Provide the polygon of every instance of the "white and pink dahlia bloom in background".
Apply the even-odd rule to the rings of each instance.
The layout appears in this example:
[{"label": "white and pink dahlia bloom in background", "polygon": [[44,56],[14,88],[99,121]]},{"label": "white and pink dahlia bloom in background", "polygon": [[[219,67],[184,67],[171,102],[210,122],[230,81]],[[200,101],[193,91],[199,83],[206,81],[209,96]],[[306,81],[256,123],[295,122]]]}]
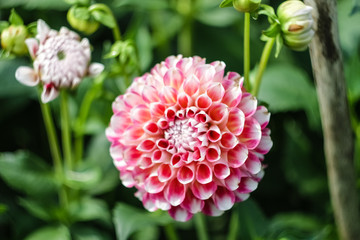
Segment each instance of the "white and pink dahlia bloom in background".
[{"label": "white and pink dahlia bloom in background", "polygon": [[42,102],[46,103],[54,99],[58,96],[60,88],[73,88],[77,86],[86,75],[95,76],[101,73],[105,67],[99,63],[90,64],[91,54],[89,41],[85,38],[81,40],[78,34],[64,27],[57,31],[52,29],[42,20],[38,20],[37,25],[37,33],[36,38],[30,38],[25,40],[26,45],[33,60],[33,68],[22,66],[18,68],[15,74],[16,79],[23,84],[29,86],[37,86],[40,82],[43,86],[43,91],[41,96]]},{"label": "white and pink dahlia bloom in background", "polygon": [[173,218],[179,221],[188,221],[194,213],[202,212],[208,215],[217,216],[229,209],[237,202],[243,201],[249,197],[249,193],[255,190],[263,175],[263,164],[264,156],[272,146],[270,135],[270,129],[266,128],[271,115],[264,106],[258,106],[257,99],[243,88],[243,78],[235,72],[230,72],[224,77],[225,63],[218,61],[206,64],[205,59],[198,57],[184,58],[180,55],[168,57],[164,62],[156,65],[149,73],[135,79],[124,95],[120,95],[113,103],[113,116],[105,133],[111,143],[110,153],[118,170],[123,184],[127,187],[134,187],[138,190],[136,195],[150,212],[158,209],[167,210]]}]

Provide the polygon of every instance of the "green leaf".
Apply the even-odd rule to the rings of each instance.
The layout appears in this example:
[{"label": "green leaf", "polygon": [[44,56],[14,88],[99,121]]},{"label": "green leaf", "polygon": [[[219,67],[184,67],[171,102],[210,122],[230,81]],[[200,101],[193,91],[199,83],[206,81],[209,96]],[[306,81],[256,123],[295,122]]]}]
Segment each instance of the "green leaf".
[{"label": "green leaf", "polygon": [[172,222],[173,221],[167,213],[160,211],[152,213],[146,212],[143,210],[138,209],[123,203],[118,203],[115,208],[113,212],[113,219],[117,235],[118,240],[126,240],[130,235],[139,230],[145,227],[154,226],[158,226],[158,225],[162,226]]},{"label": "green leaf", "polygon": [[75,7],[73,10],[74,16],[76,19],[87,20],[90,18],[90,13],[87,7]]},{"label": "green leaf", "polygon": [[281,29],[279,24],[275,22],[276,23],[271,24],[269,28],[263,31],[263,34],[268,37],[271,38],[275,37],[280,33]]},{"label": "green leaf", "polygon": [[25,240],[50,240],[48,239],[55,240],[71,240],[70,232],[68,228],[66,226],[62,225],[57,225],[53,226],[47,226],[40,229],[36,231],[26,238]]},{"label": "green leaf", "polygon": [[9,21],[11,25],[23,25],[24,23],[22,19],[16,12],[13,8],[11,11],[11,13],[9,17]]},{"label": "green leaf", "polygon": [[139,8],[149,10],[158,10],[165,9],[169,7],[169,1],[159,0],[143,1],[145,0],[115,0],[114,2],[114,6],[117,7],[131,6],[135,8]]},{"label": "green leaf", "polygon": [[72,202],[69,207],[69,211],[71,216],[72,221],[83,221],[100,220],[109,225],[110,225],[111,221],[110,211],[109,210],[105,201],[97,199],[91,198],[85,197],[87,198],[82,198],[80,201]]},{"label": "green leaf", "polygon": [[83,190],[90,189],[96,185],[100,182],[102,176],[101,169],[98,167],[94,167],[76,171],[66,171],[64,184],[71,188],[79,190]]},{"label": "green leaf", "polygon": [[19,7],[21,7],[29,10],[38,9],[51,9],[59,11],[62,10],[67,10],[69,7],[69,5],[63,1],[54,1],[34,0],[12,0],[10,1],[0,1],[0,9]]},{"label": "green leaf", "polygon": [[5,204],[0,204],[0,215],[6,212],[8,208],[7,207]]},{"label": "green leaf", "polygon": [[71,5],[82,5],[86,6],[90,4],[90,0],[64,0],[65,2]]},{"label": "green leaf", "polygon": [[219,7],[222,8],[228,7],[232,7],[233,5],[233,0],[223,0],[220,5]]},{"label": "green leaf", "polygon": [[244,202],[239,203],[234,209],[233,211],[238,211],[239,221],[240,224],[238,236],[241,236],[241,239],[262,239],[266,232],[268,228],[268,221],[263,213],[257,204],[253,200],[249,199]]},{"label": "green leaf", "polygon": [[90,225],[86,223],[84,223],[88,226],[82,226],[78,224],[72,227],[71,232],[74,237],[73,239],[76,240],[111,240],[111,237],[106,232],[102,232]]},{"label": "green leaf", "polygon": [[265,4],[261,4],[259,9],[262,9],[258,11],[259,16],[260,15],[264,15],[268,16],[270,24],[274,23],[275,22],[279,24],[280,24],[280,23],[275,13],[274,9],[270,6]]},{"label": "green leaf", "polygon": [[57,188],[57,184],[53,175],[52,169],[46,164],[41,160],[35,156],[23,151],[19,151],[15,153],[0,153],[0,175],[8,185],[18,190],[26,193],[29,195],[35,196],[47,194],[55,192]]},{"label": "green leaf", "polygon": [[5,21],[0,21],[0,33],[5,29],[9,27],[9,22]]},{"label": "green leaf", "polygon": [[281,35],[282,34],[278,34],[276,37],[276,45],[275,54],[275,58],[279,58],[278,57],[283,46],[283,39]]},{"label": "green leaf", "polygon": [[30,213],[34,216],[45,221],[49,221],[54,219],[53,211],[51,210],[48,201],[45,205],[45,202],[40,202],[38,201],[21,198],[19,201],[20,205],[27,209],[29,213]]},{"label": "green leaf", "polygon": [[320,119],[315,88],[310,82],[308,75],[301,69],[288,63],[270,65],[266,70],[260,87],[258,98],[268,103],[269,105],[269,110],[273,112],[281,112],[292,111],[305,110],[310,122],[314,126],[319,126]]},{"label": "green leaf", "polygon": [[91,11],[91,15],[93,16],[95,20],[112,29],[113,28],[116,26],[116,23],[111,15],[108,15],[110,14],[106,12],[98,9]]}]

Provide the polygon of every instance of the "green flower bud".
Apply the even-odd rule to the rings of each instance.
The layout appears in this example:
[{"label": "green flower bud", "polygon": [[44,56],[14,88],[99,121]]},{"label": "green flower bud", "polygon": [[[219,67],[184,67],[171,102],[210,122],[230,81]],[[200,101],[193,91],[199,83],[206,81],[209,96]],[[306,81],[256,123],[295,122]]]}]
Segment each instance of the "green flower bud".
[{"label": "green flower bud", "polygon": [[1,45],[4,50],[12,53],[16,55],[25,55],[28,51],[28,49],[25,43],[25,40],[28,36],[28,32],[25,26],[23,25],[10,25],[10,26],[2,31],[1,36]]},{"label": "green flower bud", "polygon": [[79,31],[89,35],[95,32],[98,28],[100,24],[91,16],[89,12],[87,7],[84,7],[72,6],[69,10],[67,14],[67,19],[69,23],[72,27],[73,28]]},{"label": "green flower bud", "polygon": [[314,34],[314,30],[312,28],[314,22],[311,14],[312,10],[312,7],[305,5],[302,1],[298,0],[289,0],[284,2],[278,7],[277,12],[278,18],[280,22],[281,26],[282,35],[284,42],[284,44],[293,50],[298,51],[302,51],[306,49],[312,38]]},{"label": "green flower bud", "polygon": [[233,0],[233,6],[237,11],[242,12],[249,12],[249,13],[253,12],[258,9],[259,5],[260,7],[261,0]]}]

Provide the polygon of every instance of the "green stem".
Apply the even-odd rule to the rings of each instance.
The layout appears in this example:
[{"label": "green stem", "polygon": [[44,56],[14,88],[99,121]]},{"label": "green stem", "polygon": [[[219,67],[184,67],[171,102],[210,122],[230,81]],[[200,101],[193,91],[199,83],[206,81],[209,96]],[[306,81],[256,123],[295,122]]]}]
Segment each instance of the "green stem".
[{"label": "green stem", "polygon": [[120,41],[121,39],[121,34],[120,29],[117,23],[117,20],[114,15],[110,8],[105,4],[99,3],[98,3],[90,6],[88,10],[91,12],[97,10],[98,10],[102,11],[106,13],[112,18],[115,25],[112,29],[115,42],[116,41]]},{"label": "green stem", "polygon": [[94,79],[94,83],[91,88],[92,89],[88,90],[84,98],[80,107],[80,111],[75,123],[75,137],[74,141],[75,151],[75,160],[77,165],[82,160],[83,154],[83,140],[85,128],[86,121],[88,116],[91,105],[96,98],[100,91],[107,74],[104,72]]},{"label": "green stem", "polygon": [[199,213],[194,216],[195,224],[197,232],[198,239],[201,240],[209,240],[209,238],[206,229],[206,225],[204,216],[200,213]]},{"label": "green stem", "polygon": [[275,38],[270,38],[272,39],[268,40],[263,50],[260,62],[259,67],[255,80],[255,84],[253,89],[252,90],[252,94],[257,97],[260,86],[263,74],[266,68],[271,51],[275,42]]},{"label": "green stem", "polygon": [[185,56],[191,56],[192,54],[192,34],[193,22],[192,11],[193,1],[195,0],[179,0],[178,2],[177,9],[179,13],[183,16],[184,20],[184,24],[178,36],[178,51]]},{"label": "green stem", "polygon": [[252,90],[251,89],[249,77],[250,71],[250,13],[246,12],[245,11],[244,28],[244,77],[245,85],[248,91]]},{"label": "green stem", "polygon": [[227,239],[228,240],[236,240],[237,238],[238,229],[239,225],[239,216],[238,212],[234,209],[232,214],[231,216],[229,229],[229,233]]},{"label": "green stem", "polygon": [[[39,101],[43,118],[48,138],[51,153],[54,167],[54,170],[57,177],[62,183],[63,175],[63,169],[59,145],[54,125],[54,121],[53,121],[49,105],[42,102],[40,98],[39,97]],[[68,204],[68,200],[66,191],[64,187],[61,187],[58,192],[60,204],[65,208],[67,208]]]},{"label": "green stem", "polygon": [[176,231],[173,224],[171,223],[166,225],[165,226],[165,233],[168,240],[178,240],[178,238],[176,232]]},{"label": "green stem", "polygon": [[71,147],[71,140],[70,121],[68,105],[68,95],[66,90],[63,90],[60,95],[61,95],[61,104],[60,108],[61,114],[61,120],[62,140],[64,156],[66,165],[68,169],[72,170],[73,168],[72,154]]}]

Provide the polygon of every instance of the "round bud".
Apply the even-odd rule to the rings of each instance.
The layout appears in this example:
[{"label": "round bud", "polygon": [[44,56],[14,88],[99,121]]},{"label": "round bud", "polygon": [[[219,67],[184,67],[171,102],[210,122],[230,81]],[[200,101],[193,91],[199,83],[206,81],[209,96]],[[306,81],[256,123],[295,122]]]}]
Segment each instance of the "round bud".
[{"label": "round bud", "polygon": [[3,49],[16,55],[25,55],[28,51],[27,47],[25,43],[25,40],[28,36],[28,32],[25,26],[23,25],[10,25],[10,26],[2,31],[1,36],[1,45]]},{"label": "round bud", "polygon": [[95,32],[98,28],[100,24],[91,16],[88,10],[88,8],[84,7],[72,6],[69,10],[67,14],[67,19],[69,23],[72,27],[73,28],[79,31],[89,35]]},{"label": "round bud", "polygon": [[258,9],[259,5],[260,7],[261,0],[233,0],[233,6],[237,11],[242,12],[249,12],[249,13],[253,12]]},{"label": "round bud", "polygon": [[284,44],[293,50],[302,51],[306,49],[312,38],[314,34],[314,30],[312,28],[314,22],[311,14],[312,10],[312,7],[305,5],[302,1],[298,0],[289,0],[284,2],[278,7],[277,12],[278,17],[281,25],[282,36],[284,41]]}]

